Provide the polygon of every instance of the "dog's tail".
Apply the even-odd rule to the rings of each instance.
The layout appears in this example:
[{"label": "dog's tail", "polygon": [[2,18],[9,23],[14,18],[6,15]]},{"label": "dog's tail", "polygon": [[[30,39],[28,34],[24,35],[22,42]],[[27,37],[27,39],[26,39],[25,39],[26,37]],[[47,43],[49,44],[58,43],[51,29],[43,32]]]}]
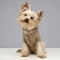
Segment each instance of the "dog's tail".
[{"label": "dog's tail", "polygon": [[21,49],[19,49],[15,52],[17,53],[21,53]]}]

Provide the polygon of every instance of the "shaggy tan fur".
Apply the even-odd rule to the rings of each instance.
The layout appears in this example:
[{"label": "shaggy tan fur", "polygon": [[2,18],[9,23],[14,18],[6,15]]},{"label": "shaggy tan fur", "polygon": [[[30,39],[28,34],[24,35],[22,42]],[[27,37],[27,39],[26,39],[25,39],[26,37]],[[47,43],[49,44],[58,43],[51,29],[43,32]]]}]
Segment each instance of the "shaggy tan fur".
[{"label": "shaggy tan fur", "polygon": [[22,51],[21,52],[23,57],[27,56],[32,53],[36,54],[37,56],[41,58],[45,58],[46,56],[46,51],[45,46],[40,36],[38,29],[38,25],[41,20],[43,16],[43,11],[39,11],[37,12],[31,11],[31,10],[29,5],[26,1],[22,6],[20,10],[18,18],[18,22],[23,28],[23,40],[22,49],[17,51],[18,52]]}]

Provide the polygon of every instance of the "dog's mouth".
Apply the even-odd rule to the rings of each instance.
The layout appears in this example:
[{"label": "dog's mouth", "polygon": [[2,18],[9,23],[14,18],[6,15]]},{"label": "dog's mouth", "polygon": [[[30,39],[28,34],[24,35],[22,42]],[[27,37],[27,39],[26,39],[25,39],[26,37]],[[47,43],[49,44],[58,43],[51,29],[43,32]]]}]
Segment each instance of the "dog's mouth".
[{"label": "dog's mouth", "polygon": [[21,20],[21,22],[29,23],[29,20],[26,18],[25,20]]},{"label": "dog's mouth", "polygon": [[29,22],[28,20],[23,20],[20,22],[24,23],[22,22],[26,23],[30,23]]},{"label": "dog's mouth", "polygon": [[28,29],[26,30],[30,30],[34,28],[34,24],[31,20],[25,19],[21,20],[18,21],[21,23],[19,23],[22,27]]}]

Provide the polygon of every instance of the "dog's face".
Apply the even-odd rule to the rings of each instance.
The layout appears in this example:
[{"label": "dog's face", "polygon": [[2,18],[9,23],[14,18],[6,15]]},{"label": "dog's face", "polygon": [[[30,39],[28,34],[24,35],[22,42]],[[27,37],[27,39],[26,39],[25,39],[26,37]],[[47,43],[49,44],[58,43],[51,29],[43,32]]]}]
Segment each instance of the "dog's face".
[{"label": "dog's face", "polygon": [[24,28],[28,30],[32,30],[33,28],[37,27],[37,26],[39,23],[43,15],[43,11],[39,11],[37,12],[31,11],[29,4],[27,2],[23,4],[20,10],[18,19],[18,23]]}]

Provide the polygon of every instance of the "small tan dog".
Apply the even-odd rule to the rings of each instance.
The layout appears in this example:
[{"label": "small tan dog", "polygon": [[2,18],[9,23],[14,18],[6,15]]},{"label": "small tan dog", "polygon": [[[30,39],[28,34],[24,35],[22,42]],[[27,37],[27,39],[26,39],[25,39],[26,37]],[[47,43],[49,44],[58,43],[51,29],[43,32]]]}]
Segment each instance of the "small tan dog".
[{"label": "small tan dog", "polygon": [[[46,56],[46,51],[45,46],[39,34],[38,27],[38,25],[41,20],[43,16],[43,11],[41,11],[35,12],[30,9],[30,4],[29,6],[28,2],[25,2],[22,6],[20,10],[18,18],[18,22],[23,28],[23,42],[21,52],[23,57],[25,57],[32,53],[36,54],[37,56],[41,58],[45,58]],[[20,52],[20,48],[19,50],[16,51],[19,52]]]}]

